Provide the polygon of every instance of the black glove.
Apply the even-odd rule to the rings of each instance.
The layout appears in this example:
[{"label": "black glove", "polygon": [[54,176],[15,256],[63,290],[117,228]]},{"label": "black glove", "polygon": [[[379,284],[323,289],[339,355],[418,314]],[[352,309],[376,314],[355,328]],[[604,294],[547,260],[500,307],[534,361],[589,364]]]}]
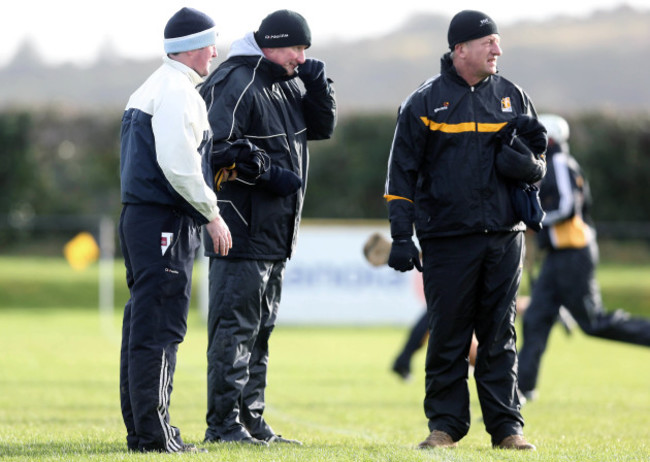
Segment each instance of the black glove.
[{"label": "black glove", "polygon": [[538,119],[528,116],[521,115],[516,118],[517,135],[530,149],[538,157],[545,153],[547,148],[548,140],[546,128],[541,123]]},{"label": "black glove", "polygon": [[290,195],[298,191],[302,185],[302,179],[291,170],[272,165],[259,179],[257,183],[264,188],[274,194],[285,197]]},{"label": "black glove", "polygon": [[231,170],[236,170],[238,180],[242,181],[249,184],[253,184],[263,173],[267,171],[270,165],[270,159],[267,154],[249,141],[244,139],[237,139],[228,148],[217,152],[213,151],[210,155],[212,166],[212,171],[215,172],[214,182],[214,186],[217,191],[221,189],[225,171]]},{"label": "black glove", "polygon": [[263,150],[257,149],[255,150],[246,152],[242,152],[242,155],[238,156],[235,167],[237,171],[237,178],[245,182],[254,183],[270,168],[270,158]]},{"label": "black glove", "polygon": [[403,272],[412,270],[414,266],[422,273],[422,269],[419,251],[410,237],[408,238],[397,238],[393,239],[390,253],[388,261],[388,265],[394,269]]},{"label": "black glove", "polygon": [[527,183],[532,184],[542,179],[546,173],[546,163],[544,159],[536,156],[519,137],[514,137],[510,145],[506,144],[502,144],[500,151],[496,153],[495,165],[498,172],[506,178]]},{"label": "black glove", "polygon": [[526,115],[519,115],[507,123],[507,125],[499,133],[499,137],[504,145],[512,145],[514,140],[518,138],[523,142],[534,155],[538,157],[546,152],[548,140],[547,133],[545,127],[536,118]]},{"label": "black glove", "polygon": [[298,66],[298,76],[303,82],[307,91],[321,91],[327,89],[327,81],[325,73],[325,62],[311,58],[307,58],[304,63]]}]

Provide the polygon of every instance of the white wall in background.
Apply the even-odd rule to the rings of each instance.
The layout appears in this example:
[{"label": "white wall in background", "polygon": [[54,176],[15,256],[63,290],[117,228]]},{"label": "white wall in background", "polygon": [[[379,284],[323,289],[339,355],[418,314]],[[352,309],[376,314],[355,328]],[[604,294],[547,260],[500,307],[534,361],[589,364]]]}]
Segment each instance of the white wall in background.
[{"label": "white wall in background", "polygon": [[321,225],[302,224],[297,249],[292,259],[287,262],[278,324],[398,324],[411,325],[424,311],[424,302],[421,292],[421,275],[415,270],[402,274],[386,266],[374,267],[367,262],[362,251],[366,239],[374,232],[380,232],[390,239],[389,226]]}]

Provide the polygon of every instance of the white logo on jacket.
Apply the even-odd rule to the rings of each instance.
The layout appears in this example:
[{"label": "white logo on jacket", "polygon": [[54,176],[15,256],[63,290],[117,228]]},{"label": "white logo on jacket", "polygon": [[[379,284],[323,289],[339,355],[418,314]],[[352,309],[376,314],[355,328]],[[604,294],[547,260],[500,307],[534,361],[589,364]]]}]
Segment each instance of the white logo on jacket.
[{"label": "white logo on jacket", "polygon": [[167,250],[171,245],[173,240],[173,233],[167,232],[162,232],[161,235],[161,245],[162,255],[166,255],[165,254]]}]

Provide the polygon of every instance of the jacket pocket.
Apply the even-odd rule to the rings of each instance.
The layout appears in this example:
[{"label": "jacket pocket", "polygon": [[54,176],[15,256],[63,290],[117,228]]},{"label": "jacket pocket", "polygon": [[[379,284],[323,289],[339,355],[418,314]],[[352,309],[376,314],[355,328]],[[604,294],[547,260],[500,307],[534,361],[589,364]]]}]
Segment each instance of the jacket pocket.
[{"label": "jacket pocket", "polygon": [[233,230],[247,230],[251,228],[252,205],[250,186],[235,184],[238,182],[233,182],[227,184],[228,192],[224,188],[224,193],[217,195],[218,203],[221,215],[228,225],[234,235]]}]

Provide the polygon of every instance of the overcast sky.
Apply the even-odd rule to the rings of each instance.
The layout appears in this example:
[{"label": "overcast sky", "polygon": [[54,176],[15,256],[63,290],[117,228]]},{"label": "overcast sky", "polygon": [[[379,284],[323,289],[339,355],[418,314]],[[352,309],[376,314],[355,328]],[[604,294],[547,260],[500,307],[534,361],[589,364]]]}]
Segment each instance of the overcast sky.
[{"label": "overcast sky", "polygon": [[388,7],[381,7],[378,2],[351,0],[210,0],[179,1],[175,0],[63,0],[49,1],[11,0],[4,4],[0,19],[0,65],[4,64],[14,55],[19,44],[27,39],[31,40],[46,62],[56,64],[64,62],[85,63],[92,62],[100,49],[109,44],[119,55],[134,58],[149,58],[162,55],[162,32],[169,17],[183,6],[191,6],[209,14],[216,21],[220,36],[218,50],[223,57],[226,53],[226,44],[255,29],[267,14],[278,9],[288,8],[299,12],[306,18],[312,31],[313,42],[324,43],[331,40],[348,40],[377,35],[393,30],[411,16],[421,12],[441,14],[450,17],[461,9],[478,9],[490,15],[498,25],[506,25],[519,20],[540,20],[562,15],[585,17],[595,10],[610,10],[623,3],[645,10],[650,10],[650,0],[545,0],[532,2],[505,0],[479,1],[401,0],[386,3]]}]

